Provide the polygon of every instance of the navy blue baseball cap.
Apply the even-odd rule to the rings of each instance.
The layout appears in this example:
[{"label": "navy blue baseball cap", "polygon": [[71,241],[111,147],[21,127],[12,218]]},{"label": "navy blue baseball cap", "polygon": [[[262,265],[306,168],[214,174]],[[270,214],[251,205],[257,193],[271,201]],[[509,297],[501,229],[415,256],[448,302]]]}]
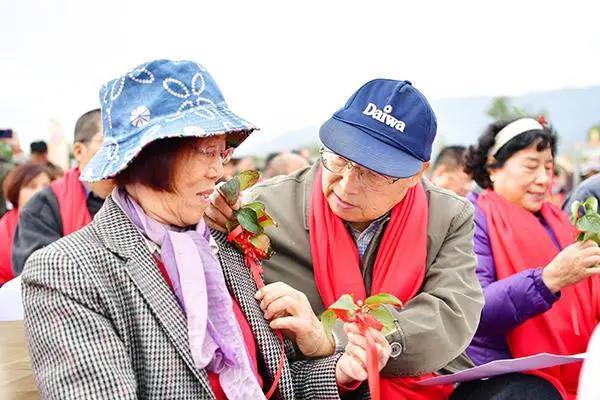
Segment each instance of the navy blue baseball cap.
[{"label": "navy blue baseball cap", "polygon": [[403,178],[415,175],[420,169],[423,163],[430,160],[433,141],[436,135],[437,125],[435,114],[423,94],[413,87],[409,81],[403,81],[384,79],[376,79],[366,83],[348,100],[344,107],[336,112],[320,129],[320,139],[327,148],[344,157],[373,171],[392,177]]}]

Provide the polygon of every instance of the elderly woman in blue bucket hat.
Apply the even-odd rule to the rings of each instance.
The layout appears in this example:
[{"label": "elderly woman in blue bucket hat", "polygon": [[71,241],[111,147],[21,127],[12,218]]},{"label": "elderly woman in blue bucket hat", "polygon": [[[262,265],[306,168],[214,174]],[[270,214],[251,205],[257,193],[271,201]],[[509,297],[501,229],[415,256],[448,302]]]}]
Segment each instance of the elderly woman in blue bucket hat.
[{"label": "elderly woman in blue bucket hat", "polygon": [[28,261],[22,277],[26,326],[35,376],[44,398],[75,399],[182,399],[339,398],[339,382],[335,379],[339,356],[295,360],[293,347],[278,339],[265,320],[255,296],[257,290],[241,254],[230,248],[223,234],[211,233],[201,218],[233,147],[242,142],[256,128],[230,111],[214,80],[203,67],[195,62],[158,60],[142,65],[103,86],[100,93],[105,139],[102,147],[82,173],[82,180],[91,182],[114,177],[117,186],[89,226],[35,253]]}]

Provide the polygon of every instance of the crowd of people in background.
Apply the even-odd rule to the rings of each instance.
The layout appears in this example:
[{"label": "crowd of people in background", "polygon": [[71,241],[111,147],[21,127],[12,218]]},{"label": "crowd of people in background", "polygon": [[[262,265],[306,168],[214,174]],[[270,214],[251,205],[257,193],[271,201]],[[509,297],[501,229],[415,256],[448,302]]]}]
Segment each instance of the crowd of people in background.
[{"label": "crowd of people in background", "polygon": [[[272,387],[280,398],[367,398],[365,341],[354,324],[338,324],[332,341],[322,332],[317,316],[348,290],[362,297],[379,292],[393,293],[406,303],[403,310],[391,310],[397,330],[387,336],[375,331],[384,396],[412,399],[571,399],[600,398],[593,371],[599,372],[600,247],[591,240],[575,242],[577,233],[569,219],[572,202],[600,196],[600,173],[594,152],[578,171],[558,157],[559,134],[543,119],[524,117],[489,123],[474,143],[446,146],[430,157],[436,133],[436,118],[424,96],[407,81],[375,80],[364,85],[320,129],[321,148],[299,149],[231,160],[229,151],[253,133],[255,126],[231,113],[213,79],[195,63],[173,63],[161,59],[131,71],[122,98],[101,92],[101,108],[87,111],[76,120],[69,170],[50,161],[46,142],[34,141],[26,158],[15,134],[0,140],[0,320],[23,318],[23,305],[6,302],[8,290],[23,297],[33,369],[43,396],[75,399],[78,392],[106,399],[120,392],[121,398],[185,398],[189,395],[229,398],[259,398]],[[262,171],[261,184],[244,194],[245,201],[261,201],[281,226],[270,235],[277,256],[263,263],[265,288],[255,287],[242,259],[221,233],[241,202],[229,203],[214,188],[245,170]],[[580,380],[580,363],[509,374],[449,386],[419,387],[417,382],[439,373],[451,373],[495,361],[544,353],[583,354],[589,346],[587,369]],[[176,78],[186,81],[201,80],[214,117],[209,124],[201,112],[182,118],[176,90],[167,84]],[[281,328],[297,351],[278,350]],[[150,129],[149,118],[160,118],[160,128]],[[151,98],[155,103],[139,106],[136,100]],[[194,272],[194,263],[203,265],[204,276]],[[205,282],[199,293],[188,282]],[[600,132],[591,132],[589,141],[600,140]],[[200,126],[193,133],[183,122]],[[246,353],[240,362],[234,352]],[[152,84],[161,76],[166,84]]]}]

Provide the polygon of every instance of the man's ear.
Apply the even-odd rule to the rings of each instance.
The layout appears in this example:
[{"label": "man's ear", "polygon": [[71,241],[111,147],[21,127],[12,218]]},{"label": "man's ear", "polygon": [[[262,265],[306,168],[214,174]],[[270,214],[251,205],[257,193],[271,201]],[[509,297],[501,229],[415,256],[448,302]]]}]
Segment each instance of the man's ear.
[{"label": "man's ear", "polygon": [[428,161],[427,161],[423,163],[421,169],[421,175],[422,175],[428,170],[430,166],[430,162]]},{"label": "man's ear", "polygon": [[423,163],[419,172],[416,177],[417,179],[417,176],[419,181],[425,173],[429,168],[430,166],[430,162],[428,161]]},{"label": "man's ear", "polygon": [[422,165],[420,170],[411,179],[411,186],[413,186],[417,184],[421,179],[429,167],[430,166],[430,162],[424,162]]},{"label": "man's ear", "polygon": [[79,142],[75,142],[73,146],[73,154],[75,161],[79,164],[81,160],[81,156],[82,154],[85,150],[85,146],[83,143]]}]

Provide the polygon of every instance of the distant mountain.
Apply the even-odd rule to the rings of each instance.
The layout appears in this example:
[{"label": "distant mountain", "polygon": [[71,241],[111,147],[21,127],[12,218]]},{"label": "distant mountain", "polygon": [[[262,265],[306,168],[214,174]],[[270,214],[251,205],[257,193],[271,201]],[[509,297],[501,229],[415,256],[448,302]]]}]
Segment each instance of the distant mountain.
[{"label": "distant mountain", "polygon": [[[532,112],[547,111],[551,122],[560,135],[560,150],[565,151],[573,148],[576,143],[583,143],[589,127],[600,122],[600,85],[583,89],[567,89],[533,93],[509,98],[511,104]],[[466,145],[474,143],[479,135],[491,120],[486,113],[494,97],[449,98],[430,101],[438,119],[438,132],[437,145],[461,144]],[[289,150],[318,142],[318,126],[311,126],[276,135],[266,134],[256,136],[240,147],[239,155],[256,155],[263,156],[270,152]]]},{"label": "distant mountain", "polygon": [[271,153],[297,149],[311,144],[319,143],[318,126],[313,126],[284,132],[279,134],[275,134],[271,132],[265,132],[258,135],[253,135],[235,151],[235,157],[243,157],[251,155],[253,156],[264,157]]},{"label": "distant mountain", "polygon": [[[587,130],[594,124],[600,123],[600,86],[581,89],[568,89],[535,93],[510,98],[512,104],[532,112],[547,111],[550,121],[560,136],[560,150],[566,150],[571,148],[577,143],[585,142]],[[492,101],[492,97],[472,97],[468,98],[451,98],[431,101],[438,120],[438,139],[446,144],[469,144],[474,143],[487,124],[493,120],[485,114]]]}]

